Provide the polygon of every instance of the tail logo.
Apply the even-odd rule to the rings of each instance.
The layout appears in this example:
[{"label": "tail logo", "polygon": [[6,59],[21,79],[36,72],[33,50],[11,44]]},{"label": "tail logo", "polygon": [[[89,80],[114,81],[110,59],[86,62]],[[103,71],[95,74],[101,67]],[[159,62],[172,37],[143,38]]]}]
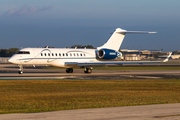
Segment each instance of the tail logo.
[{"label": "tail logo", "polygon": [[121,52],[117,52],[117,56],[118,58],[122,57],[122,53]]}]

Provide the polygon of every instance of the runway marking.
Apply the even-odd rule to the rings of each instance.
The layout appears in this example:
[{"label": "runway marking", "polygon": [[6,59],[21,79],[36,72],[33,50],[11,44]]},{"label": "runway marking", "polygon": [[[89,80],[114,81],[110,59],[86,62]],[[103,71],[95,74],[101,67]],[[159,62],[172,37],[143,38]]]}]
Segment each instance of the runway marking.
[{"label": "runway marking", "polygon": [[176,114],[172,115],[167,115],[159,116],[155,116],[155,118],[160,118],[169,117],[176,116],[180,116],[180,114]]},{"label": "runway marking", "polygon": [[43,80],[56,79],[74,79],[77,77],[71,76],[68,76],[64,77],[1,77],[0,80],[36,80],[34,79]]},{"label": "runway marking", "polygon": [[154,79],[161,79],[161,77],[157,77],[147,76],[137,76],[135,77],[141,78]]},{"label": "runway marking", "polygon": [[140,76],[136,75],[138,76],[132,75],[119,75],[125,77],[130,77],[130,78],[134,77],[139,78],[152,79],[161,79],[163,77],[159,77],[147,76]]}]

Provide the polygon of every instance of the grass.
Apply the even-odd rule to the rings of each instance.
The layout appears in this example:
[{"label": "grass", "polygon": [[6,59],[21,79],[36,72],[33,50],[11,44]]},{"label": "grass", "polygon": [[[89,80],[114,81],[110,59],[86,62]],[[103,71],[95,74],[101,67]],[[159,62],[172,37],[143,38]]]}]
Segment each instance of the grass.
[{"label": "grass", "polygon": [[154,80],[149,79],[147,80],[0,80],[0,114],[13,113],[41,112],[46,111],[66,110],[73,109],[91,108],[112,107],[120,106],[143,105],[153,104],[176,103],[180,102],[180,79],[165,79],[167,80],[162,79]]}]

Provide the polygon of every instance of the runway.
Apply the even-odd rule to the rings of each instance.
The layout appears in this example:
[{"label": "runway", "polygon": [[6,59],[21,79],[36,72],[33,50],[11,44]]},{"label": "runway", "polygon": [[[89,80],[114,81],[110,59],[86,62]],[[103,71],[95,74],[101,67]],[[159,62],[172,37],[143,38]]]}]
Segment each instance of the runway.
[{"label": "runway", "polygon": [[82,68],[82,70],[76,69],[78,70],[74,70],[74,73],[67,73],[66,74],[65,69],[41,69],[41,67],[35,67],[37,68],[29,67],[25,67],[24,72],[23,74],[19,74],[17,73],[19,68],[18,67],[17,65],[7,64],[3,65],[0,65],[0,80],[9,80],[26,79],[30,80],[37,79],[43,79],[41,80],[48,79],[84,79],[89,80],[94,79],[92,80],[103,79],[111,79],[115,80],[115,79],[119,80],[124,79],[172,79],[172,78],[176,79],[180,79],[180,70],[93,70],[91,74],[85,74]]},{"label": "runway", "polygon": [[30,113],[10,114],[0,115],[0,120],[11,120],[9,119],[18,120],[179,120],[180,118],[180,103],[177,103],[173,104],[168,104],[152,105],[134,106],[118,107],[102,108],[88,109],[70,110],[66,110],[50,112]]}]

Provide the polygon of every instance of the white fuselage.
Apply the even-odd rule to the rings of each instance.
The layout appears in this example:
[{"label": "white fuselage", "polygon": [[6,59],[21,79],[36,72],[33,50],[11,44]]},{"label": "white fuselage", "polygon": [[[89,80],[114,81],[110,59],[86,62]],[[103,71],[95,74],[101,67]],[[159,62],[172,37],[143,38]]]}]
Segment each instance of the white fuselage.
[{"label": "white fuselage", "polygon": [[15,64],[24,65],[48,65],[60,67],[65,67],[65,62],[95,62],[99,61],[96,58],[96,49],[75,49],[57,48],[26,48],[22,49],[17,53],[10,58],[9,61],[10,62]]}]

